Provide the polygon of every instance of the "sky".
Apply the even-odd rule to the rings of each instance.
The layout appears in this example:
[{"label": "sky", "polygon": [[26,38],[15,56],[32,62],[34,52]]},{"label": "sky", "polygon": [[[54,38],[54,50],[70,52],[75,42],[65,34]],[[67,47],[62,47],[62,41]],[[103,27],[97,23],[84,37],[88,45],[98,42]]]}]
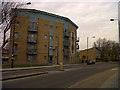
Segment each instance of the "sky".
[{"label": "sky", "polygon": [[[105,38],[109,40],[114,40],[118,42],[118,24],[117,20],[113,22],[110,22],[110,18],[114,18],[117,19],[118,17],[118,1],[120,0],[58,0],[31,0],[32,4],[29,6],[26,7],[28,8],[35,9],[44,11],[55,14],[63,16],[68,18],[74,22],[79,27],[77,30],[77,37],[81,38],[80,39],[79,45],[81,51],[82,50],[87,48],[87,37],[89,37],[88,42],[88,47],[91,48],[96,40],[100,38]],[[91,38],[94,36],[95,36],[95,38]],[[25,1],[28,2],[28,0]]]}]

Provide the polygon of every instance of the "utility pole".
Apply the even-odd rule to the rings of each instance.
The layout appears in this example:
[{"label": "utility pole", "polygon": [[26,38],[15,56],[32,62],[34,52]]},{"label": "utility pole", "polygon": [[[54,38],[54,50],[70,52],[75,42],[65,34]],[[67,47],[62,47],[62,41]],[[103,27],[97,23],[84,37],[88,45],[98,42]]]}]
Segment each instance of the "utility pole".
[{"label": "utility pole", "polygon": [[90,37],[87,37],[87,62],[88,60],[88,38]]},{"label": "utility pole", "polygon": [[16,17],[16,7],[14,10],[14,17],[13,18],[14,22],[13,33],[13,37],[12,50],[12,61],[11,68],[13,68],[14,62],[14,39],[15,29]]}]

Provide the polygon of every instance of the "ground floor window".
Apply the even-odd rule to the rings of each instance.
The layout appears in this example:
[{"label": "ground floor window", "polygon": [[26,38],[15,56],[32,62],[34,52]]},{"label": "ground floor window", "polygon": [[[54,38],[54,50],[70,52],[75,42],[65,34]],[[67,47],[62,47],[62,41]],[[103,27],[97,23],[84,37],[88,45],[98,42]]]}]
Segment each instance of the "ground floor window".
[{"label": "ground floor window", "polygon": [[14,55],[13,60],[16,61],[17,59],[17,55]]},{"label": "ground floor window", "polygon": [[28,61],[35,61],[36,59],[36,55],[28,55]]}]

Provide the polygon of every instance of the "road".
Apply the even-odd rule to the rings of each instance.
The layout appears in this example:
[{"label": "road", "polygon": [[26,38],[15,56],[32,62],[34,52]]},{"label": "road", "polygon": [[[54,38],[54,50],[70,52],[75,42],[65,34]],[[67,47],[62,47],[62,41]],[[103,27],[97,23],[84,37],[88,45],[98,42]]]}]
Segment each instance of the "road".
[{"label": "road", "polygon": [[[106,81],[112,76],[117,73],[117,70],[118,64],[114,62],[109,62],[111,63],[102,63],[91,65],[73,65],[64,67],[64,71],[59,71],[59,67],[46,68],[36,69],[26,71],[27,72],[33,72],[44,71],[48,71],[48,74],[36,76],[34,76],[23,78],[15,79],[4,81],[3,82],[3,88],[76,88],[86,88],[86,84],[88,89],[89,88],[98,88],[102,87],[104,82]],[[3,73],[3,75],[12,75],[12,73]],[[93,86],[92,84],[92,87],[90,83],[97,83]],[[15,72],[14,70],[13,74],[17,73],[19,71]],[[83,83],[83,85],[82,86],[78,85],[80,84]],[[102,82],[98,82],[99,78],[101,81]],[[25,71],[24,72],[21,73],[25,73]],[[92,79],[93,78],[95,79]]]}]

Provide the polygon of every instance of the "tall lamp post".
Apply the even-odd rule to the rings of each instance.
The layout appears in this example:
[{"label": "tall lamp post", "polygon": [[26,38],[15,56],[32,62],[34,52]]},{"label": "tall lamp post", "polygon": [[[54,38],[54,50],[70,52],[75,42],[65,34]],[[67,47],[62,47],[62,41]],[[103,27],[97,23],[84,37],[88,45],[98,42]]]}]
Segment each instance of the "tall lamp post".
[{"label": "tall lamp post", "polygon": [[[87,62],[88,60],[88,41],[89,37],[87,37]],[[95,36],[91,37],[94,38],[95,38]]]},{"label": "tall lamp post", "polygon": [[119,45],[120,43],[120,20],[118,19],[110,19],[110,21],[116,21],[117,20],[118,21],[118,25],[119,35]]},{"label": "tall lamp post", "polygon": [[[14,21],[13,34],[13,39],[12,52],[12,61],[11,68],[13,68],[14,64],[14,38],[15,34],[14,36],[15,32],[15,26],[16,22],[17,12],[16,13],[17,8],[15,8],[14,11],[14,15],[13,19]],[[21,5],[30,5],[32,3],[30,2],[26,3]]]}]

